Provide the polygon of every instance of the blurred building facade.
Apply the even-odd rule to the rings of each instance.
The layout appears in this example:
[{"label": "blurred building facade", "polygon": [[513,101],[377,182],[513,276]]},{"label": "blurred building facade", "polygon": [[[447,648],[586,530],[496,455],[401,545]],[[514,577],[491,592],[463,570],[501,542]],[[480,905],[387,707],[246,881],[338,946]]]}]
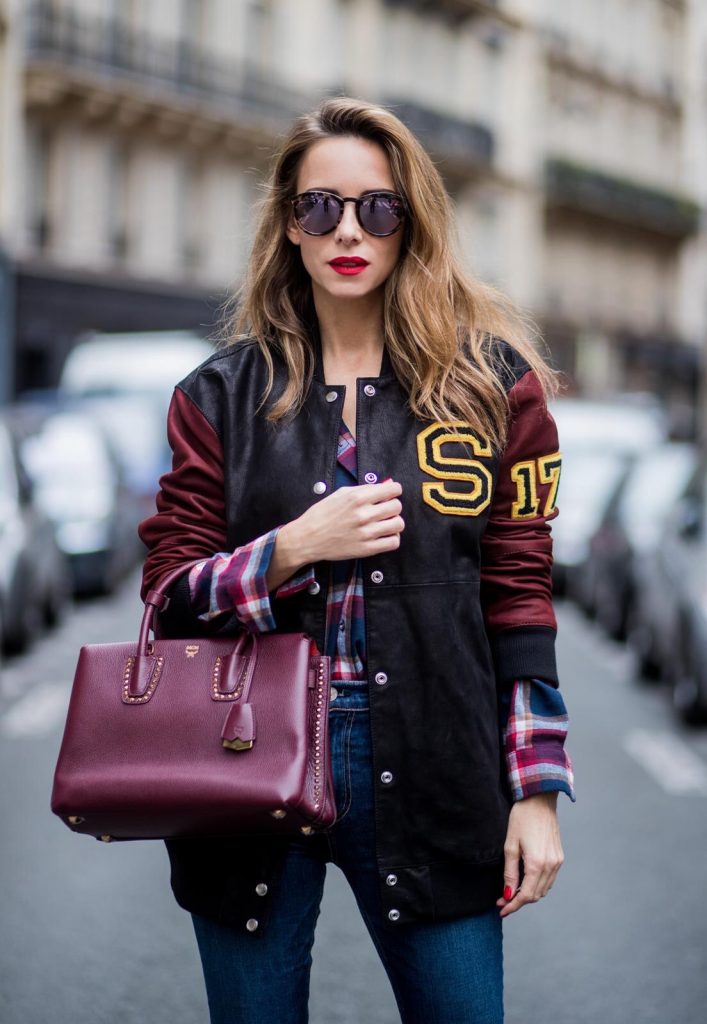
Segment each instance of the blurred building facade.
[{"label": "blurred building facade", "polygon": [[14,389],[54,382],[66,352],[81,330],[214,326],[215,310],[242,273],[257,187],[277,137],[293,118],[328,94],[344,92],[392,105],[432,152],[456,203],[460,245],[476,273],[502,287],[536,316],[557,361],[588,392],[629,387],[694,398],[699,356],[707,331],[707,26],[702,0],[438,0],[4,0],[0,0],[0,240],[14,285]]}]

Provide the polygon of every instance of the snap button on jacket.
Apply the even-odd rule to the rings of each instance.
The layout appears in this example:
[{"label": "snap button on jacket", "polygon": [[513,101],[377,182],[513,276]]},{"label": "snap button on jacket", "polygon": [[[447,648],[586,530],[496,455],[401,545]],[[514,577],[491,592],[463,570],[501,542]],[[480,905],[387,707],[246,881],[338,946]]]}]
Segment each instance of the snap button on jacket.
[{"label": "snap button on jacket", "polygon": [[[385,349],[379,377],[358,379],[356,438],[361,480],[369,467],[401,483],[405,527],[399,549],[365,559],[363,576],[375,796],[376,854],[383,917],[399,927],[407,922],[460,917],[492,908],[503,889],[503,849],[511,800],[502,750],[498,711],[499,693],[519,677],[539,677],[557,684],[554,650],[556,623],[551,601],[551,535],[560,463],[556,429],[535,374],[504,341],[495,339],[509,400],[509,433],[503,452],[498,452],[468,424],[455,420],[464,442],[450,437],[448,424],[420,421],[412,415]],[[285,365],[274,352],[275,386],[266,406],[256,412],[267,381],[267,367],[257,341],[246,341],[214,354],[176,387],[167,419],[174,467],[161,478],[156,511],[138,530],[147,547],[142,596],[168,571],[190,560],[231,550],[296,517],[333,490],[339,428],[346,387],[324,381],[319,335],[313,330],[314,378],[302,410],[277,424],[266,423],[265,414],[286,384]],[[264,934],[286,843],[275,837],[245,837],[241,840],[169,840],[174,895],[184,908],[243,928],[257,918],[254,939]],[[323,561],[313,567],[320,586],[272,601],[278,631],[307,631],[324,650],[328,567]],[[161,625],[166,635],[194,636],[214,630],[191,615],[186,574],[175,585]],[[235,618],[218,629],[236,630]]]}]

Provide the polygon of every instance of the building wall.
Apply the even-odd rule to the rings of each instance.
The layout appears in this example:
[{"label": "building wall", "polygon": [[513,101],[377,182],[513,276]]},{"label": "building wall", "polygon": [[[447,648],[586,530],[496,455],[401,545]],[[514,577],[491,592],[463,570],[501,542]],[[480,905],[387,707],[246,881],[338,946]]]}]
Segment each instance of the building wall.
[{"label": "building wall", "polygon": [[[600,0],[590,5],[548,0],[538,28],[544,43],[546,71],[546,101],[543,128],[545,156],[571,161],[580,170],[604,176],[606,191],[619,186],[623,199],[588,213],[578,204],[564,209],[551,199],[543,233],[546,272],[543,290],[548,326],[569,338],[568,349],[590,328],[608,344],[621,347],[623,337],[631,339],[631,360],[597,360],[596,369],[588,371],[586,359],[576,369],[585,386],[598,391],[636,379],[636,338],[644,338],[655,368],[650,385],[670,388],[670,355],[675,346],[688,346],[694,357],[680,364],[696,370],[698,348],[704,335],[704,292],[701,316],[689,318],[684,298],[685,252],[692,249],[699,222],[688,231],[680,224],[679,203],[700,198],[685,162],[685,135],[705,126],[704,93],[690,127],[685,117],[694,58],[690,51],[697,5],[666,0]],[[645,203],[656,209],[668,203],[674,211],[663,224],[645,214]],[[693,383],[685,373],[674,383],[677,391],[691,390]]]},{"label": "building wall", "polygon": [[[459,247],[474,272],[505,289],[541,322],[560,365],[577,374],[580,386],[597,391],[635,380],[636,351],[664,352],[666,367],[676,346],[695,354],[705,335],[707,262],[705,222],[685,213],[684,199],[707,204],[707,153],[705,69],[706,11],[698,0],[593,0],[592,4],[552,0],[506,0],[494,5],[448,0],[432,6],[409,0],[45,0],[44,5],[8,0],[0,73],[3,109],[0,132],[0,230],[19,274],[31,276],[33,302],[65,275],[126,300],[105,303],[105,327],[124,326],[128,300],[150,293],[143,310],[149,327],[161,301],[174,326],[191,326],[195,305],[213,310],[242,277],[260,181],[277,138],[297,112],[338,90],[390,103],[416,127],[443,174],[456,204]],[[19,322],[19,345],[42,348],[37,317],[31,332]],[[61,46],[68,26],[81,56],[79,61]],[[587,358],[588,340],[608,357]],[[555,182],[547,164],[559,164],[563,183]],[[672,387],[670,375],[660,371],[657,386]],[[175,291],[191,298],[175,304]]]}]

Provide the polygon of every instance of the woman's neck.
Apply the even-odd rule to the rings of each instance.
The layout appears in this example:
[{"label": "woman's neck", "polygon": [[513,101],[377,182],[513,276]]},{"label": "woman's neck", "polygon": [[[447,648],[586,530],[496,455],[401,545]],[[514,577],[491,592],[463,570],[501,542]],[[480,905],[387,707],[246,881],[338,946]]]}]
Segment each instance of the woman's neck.
[{"label": "woman's neck", "polygon": [[319,325],[324,364],[362,376],[378,376],[384,344],[382,296],[367,296],[354,302],[344,302],[315,294],[314,303]]}]

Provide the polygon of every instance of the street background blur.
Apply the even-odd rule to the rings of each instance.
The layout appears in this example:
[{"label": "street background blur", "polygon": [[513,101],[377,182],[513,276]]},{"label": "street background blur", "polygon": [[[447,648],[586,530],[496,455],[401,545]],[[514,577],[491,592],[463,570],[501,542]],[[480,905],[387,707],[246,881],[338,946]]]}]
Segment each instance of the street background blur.
[{"label": "street background blur", "polygon": [[[707,1015],[707,817],[707,1],[698,0],[115,0],[0,0],[0,742],[0,876],[5,894],[0,934],[0,1023],[208,1020],[189,917],[172,904],[162,843],[100,845],[71,834],[49,811],[49,793],[80,644],[128,639],[138,630],[140,545],[134,526],[149,513],[170,455],[163,426],[171,389],[222,337],[222,307],[243,274],[258,191],[274,147],[292,119],[328,96],[343,93],[389,105],[431,152],[454,202],[460,250],[474,273],[504,290],[534,317],[565,385],[554,405],[563,458],[554,535],[561,680],[568,706],[578,802],[559,801],[566,862],[549,899],[508,919],[505,927],[508,1024],[535,1021],[702,1024]],[[385,976],[340,873],[330,868],[314,954],[312,1021],[392,1024],[399,1019]]]}]

